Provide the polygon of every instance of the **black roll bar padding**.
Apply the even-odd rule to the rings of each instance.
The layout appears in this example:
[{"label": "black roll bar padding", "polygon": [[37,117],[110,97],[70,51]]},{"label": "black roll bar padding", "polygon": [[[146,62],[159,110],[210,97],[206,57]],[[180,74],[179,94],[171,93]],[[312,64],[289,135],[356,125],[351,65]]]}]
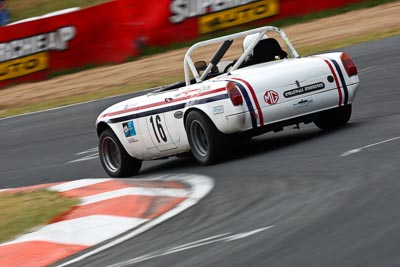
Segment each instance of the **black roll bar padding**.
[{"label": "black roll bar padding", "polygon": [[233,41],[234,40],[227,40],[223,42],[210,61],[214,66],[218,64],[230,47],[232,45]]}]

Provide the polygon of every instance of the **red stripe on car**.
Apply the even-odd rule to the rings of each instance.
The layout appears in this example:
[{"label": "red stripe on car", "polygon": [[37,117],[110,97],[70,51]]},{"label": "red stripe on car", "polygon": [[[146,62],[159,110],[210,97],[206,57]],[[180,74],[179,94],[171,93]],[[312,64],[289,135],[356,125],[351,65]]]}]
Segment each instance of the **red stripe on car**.
[{"label": "red stripe on car", "polygon": [[[101,118],[112,116],[119,115],[135,111],[151,108],[155,107],[169,104],[180,101],[189,99],[194,97],[203,96],[211,94],[218,93],[223,91],[227,91],[225,87],[221,88],[220,88],[204,92],[201,92],[197,94],[185,96],[183,97],[172,99],[168,102],[163,101],[142,106],[131,108],[124,110],[112,112],[105,114],[103,114]],[[199,91],[197,90],[197,88],[196,90],[191,90],[187,92]]]},{"label": "red stripe on car", "polygon": [[324,59],[323,59],[329,67],[333,76],[338,90],[339,98],[339,106],[343,105],[342,104],[342,94],[340,86],[339,81],[332,65],[328,60]]},{"label": "red stripe on car", "polygon": [[246,81],[242,79],[238,78],[233,78],[231,79],[239,81],[245,84],[249,90],[251,94],[257,110],[259,117],[260,122],[260,126],[263,126],[264,124],[264,120],[262,111],[256,95],[254,88]]}]

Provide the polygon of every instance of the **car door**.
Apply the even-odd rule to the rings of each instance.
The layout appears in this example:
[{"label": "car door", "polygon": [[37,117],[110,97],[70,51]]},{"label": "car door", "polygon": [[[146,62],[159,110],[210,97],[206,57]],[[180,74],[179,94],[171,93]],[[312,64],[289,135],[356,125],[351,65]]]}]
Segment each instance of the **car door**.
[{"label": "car door", "polygon": [[168,129],[170,128],[168,126],[163,112],[159,114],[152,115],[146,117],[146,125],[148,129],[148,131],[152,141],[152,144],[149,145],[155,147],[160,151],[163,151],[173,149],[177,147],[170,134]]},{"label": "car door", "polygon": [[180,141],[179,140],[179,136],[176,135],[174,129],[176,125],[172,125],[171,121],[166,114],[168,115],[169,110],[175,108],[168,102],[174,92],[167,92],[165,93],[149,94],[147,99],[150,106],[152,106],[152,109],[145,112],[143,117],[139,121],[139,126],[142,132],[142,137],[147,148],[156,148],[160,152],[177,148],[176,142]]}]

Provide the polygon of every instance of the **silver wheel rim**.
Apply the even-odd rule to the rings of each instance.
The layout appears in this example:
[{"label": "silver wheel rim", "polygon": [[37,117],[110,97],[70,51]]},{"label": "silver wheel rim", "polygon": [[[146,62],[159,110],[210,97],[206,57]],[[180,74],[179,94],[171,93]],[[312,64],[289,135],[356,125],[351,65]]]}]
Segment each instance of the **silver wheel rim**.
[{"label": "silver wheel rim", "polygon": [[209,148],[207,136],[204,128],[200,122],[196,120],[195,120],[191,122],[190,127],[190,131],[192,143],[194,149],[201,157],[205,157],[207,155]]},{"label": "silver wheel rim", "polygon": [[111,171],[111,172],[115,172],[119,169],[121,160],[121,157],[120,152],[117,146],[117,145],[111,137],[105,137],[103,140],[102,145],[102,149],[103,161],[107,169]]}]

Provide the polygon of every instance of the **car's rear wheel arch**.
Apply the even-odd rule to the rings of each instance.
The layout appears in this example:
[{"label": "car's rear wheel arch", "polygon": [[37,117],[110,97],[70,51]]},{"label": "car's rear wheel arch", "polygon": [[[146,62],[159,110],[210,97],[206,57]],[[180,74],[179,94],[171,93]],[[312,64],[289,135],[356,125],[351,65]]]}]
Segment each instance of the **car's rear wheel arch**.
[{"label": "car's rear wheel arch", "polygon": [[220,132],[215,125],[212,120],[208,117],[206,113],[198,109],[192,109],[187,113],[187,117],[185,119],[185,129],[187,134],[190,147],[193,155],[197,160],[197,161],[203,165],[208,165],[213,164],[219,162],[223,158],[224,154],[227,150],[227,136]]},{"label": "car's rear wheel arch", "polygon": [[[198,108],[192,107],[194,108],[190,108],[187,110],[186,111],[184,115],[184,125],[186,125],[187,120],[187,116],[192,112],[198,112],[209,119],[214,125],[216,128],[216,126],[211,119],[207,114],[207,113],[202,110]],[[186,131],[186,126],[185,129]]]}]

